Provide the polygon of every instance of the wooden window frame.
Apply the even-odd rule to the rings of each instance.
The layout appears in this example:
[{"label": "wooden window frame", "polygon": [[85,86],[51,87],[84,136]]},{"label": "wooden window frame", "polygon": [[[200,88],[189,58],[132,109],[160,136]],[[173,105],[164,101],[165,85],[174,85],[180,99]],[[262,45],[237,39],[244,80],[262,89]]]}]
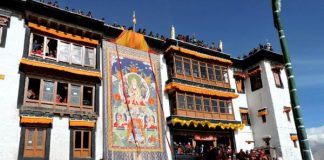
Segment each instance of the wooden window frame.
[{"label": "wooden window frame", "polygon": [[283,88],[283,83],[281,77],[280,73],[281,74],[280,70],[273,70],[273,75],[276,87],[279,88]]},{"label": "wooden window frame", "polygon": [[[94,154],[92,153],[94,152],[93,148],[93,144],[95,140],[93,138],[93,130],[85,128],[73,128],[71,131],[72,143],[71,147],[72,157],[76,159],[92,159]],[[76,136],[76,132],[81,132],[81,147],[79,148],[75,148]],[[84,133],[87,132],[89,133],[88,146],[88,148],[83,148],[84,140],[83,142]],[[80,156],[76,155],[78,151],[79,153],[80,151]],[[86,153],[87,152],[89,153]]]},{"label": "wooden window frame", "polygon": [[249,76],[250,79],[251,89],[252,92],[260,89],[263,87],[262,81],[261,72],[257,72],[259,73],[256,73],[252,75]]},{"label": "wooden window frame", "polygon": [[[56,109],[58,107],[62,107],[66,108],[67,111],[74,110],[90,112],[94,112],[95,108],[95,89],[96,87],[93,83],[93,86],[84,83],[67,81],[65,80],[59,80],[48,78],[44,78],[32,75],[27,75],[29,76],[26,76],[25,84],[24,101],[23,106],[30,106],[27,104],[34,104],[39,107],[47,106],[51,106],[52,109]],[[27,98],[27,94],[29,82],[30,77],[31,78],[40,80],[39,95],[39,99],[35,100]],[[66,103],[62,103],[56,102],[57,95],[57,91],[58,83],[61,83],[68,84],[67,102]],[[54,83],[53,96],[53,100],[51,101],[45,101],[43,100],[44,88],[44,81],[53,81]],[[71,92],[71,85],[75,85],[73,84],[80,86],[80,105],[75,105],[71,103],[70,104]],[[92,104],[91,106],[85,105],[83,105],[83,87],[88,87],[92,88]],[[44,107],[47,108],[49,107]]]},{"label": "wooden window frame", "polygon": [[[217,64],[206,62],[208,61],[200,61],[189,57],[178,55],[175,54],[172,58],[173,66],[172,65],[173,71],[172,70],[173,75],[169,75],[173,77],[174,77],[191,81],[196,81],[202,83],[219,86],[226,87],[230,87],[230,80],[228,74],[228,67]],[[178,67],[178,64],[180,68],[180,63],[181,65],[181,73],[177,72]],[[202,68],[203,70],[204,68],[206,77],[204,78],[202,77],[203,73]],[[194,68],[197,68],[197,74],[199,75],[194,75]],[[190,70],[190,74],[186,74],[186,69],[188,72],[187,68],[188,69]],[[216,76],[217,71],[220,75]],[[213,75],[213,78],[209,77]]]},{"label": "wooden window frame", "polygon": [[[245,93],[245,88],[244,79],[239,77],[236,77],[235,80],[236,87],[237,91],[237,93]],[[239,84],[240,84],[242,85],[240,86]],[[242,82],[240,83],[238,82]]]},{"label": "wooden window frame", "polygon": [[[51,129],[49,125],[28,124],[27,124],[25,124],[21,126],[21,130],[20,139],[19,145],[20,145],[19,149],[18,158],[19,160],[26,159],[49,159],[50,143],[50,139]],[[35,156],[29,154],[31,153],[33,154],[34,152],[32,151],[28,153],[25,152],[29,150],[37,150],[38,137],[34,138],[35,135],[36,137],[35,133],[34,133],[33,138],[33,145],[37,145],[36,146],[35,148],[32,147],[26,148],[28,141],[28,133],[30,128],[37,129],[44,129],[45,133],[43,131],[42,145],[43,146],[41,146],[43,150],[40,157],[39,154],[39,147],[38,150],[38,154],[37,151]],[[37,135],[38,136],[38,132]]]},{"label": "wooden window frame", "polygon": [[247,126],[251,126],[250,117],[249,119],[249,114],[247,113],[240,113],[242,122],[242,124],[245,124]]},{"label": "wooden window frame", "polygon": [[[96,67],[96,47],[82,44],[74,43],[64,40],[41,34],[40,34],[36,32],[32,32],[30,38],[29,51],[28,56],[33,56],[40,57],[43,59],[49,59],[58,62],[63,62],[65,63],[86,67],[84,66],[94,68]],[[43,50],[42,56],[32,53],[33,41],[34,35],[36,35],[44,37],[44,42],[42,52]],[[47,48],[47,45],[45,45],[47,41],[47,39],[57,40],[57,51],[56,56],[55,58],[51,57],[45,55],[45,48]],[[64,61],[59,59],[61,44],[63,43],[68,44],[69,46],[69,59],[68,61]],[[76,63],[72,63],[72,54],[73,46],[80,46],[81,48],[81,53],[80,58],[81,56],[81,62],[80,64]],[[86,48],[91,49],[93,49],[93,65],[89,65],[85,64],[85,54]]]},{"label": "wooden window frame", "polygon": [[[175,72],[173,73],[178,74],[183,76],[184,74],[185,76],[184,72],[183,59],[183,57],[179,56],[175,56],[174,58],[174,62],[175,66],[174,64],[174,70]],[[181,65],[181,73],[178,73],[177,71],[178,67],[177,69],[177,63],[178,61]],[[178,58],[180,59],[177,59]]]}]

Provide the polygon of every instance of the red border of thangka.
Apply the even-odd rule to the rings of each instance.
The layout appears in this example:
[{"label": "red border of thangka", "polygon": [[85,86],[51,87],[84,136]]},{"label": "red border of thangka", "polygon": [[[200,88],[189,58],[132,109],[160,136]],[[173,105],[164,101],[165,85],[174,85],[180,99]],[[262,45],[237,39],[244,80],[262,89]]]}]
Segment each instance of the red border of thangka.
[{"label": "red border of thangka", "polygon": [[[117,151],[132,152],[136,151],[151,152],[163,152],[163,138],[161,118],[161,113],[160,111],[161,103],[157,97],[157,100],[157,112],[157,118],[156,118],[158,123],[159,147],[140,147],[142,146],[137,147],[133,147],[129,148],[125,147],[119,147],[113,146],[113,142],[112,144],[113,139],[112,126],[113,125],[112,120],[112,95],[112,76],[108,76],[108,96],[107,107],[109,107],[107,110],[108,117],[107,122],[108,120],[108,150],[113,151]],[[111,42],[107,42],[107,69],[108,75],[111,75],[111,56],[113,55],[117,55],[116,50],[110,50],[109,47],[109,43],[115,45],[117,44]],[[134,60],[150,63],[149,56],[150,55],[147,55],[147,59],[144,59],[144,56],[135,56],[125,53],[119,51],[119,56],[122,57],[128,58]],[[159,84],[159,78],[157,78],[160,74],[157,70],[155,61],[152,61],[152,68],[154,71],[158,84]],[[155,85],[158,87],[157,91],[159,91],[159,85]],[[131,50],[135,50],[130,48],[129,48]],[[149,53],[145,52],[147,53],[145,54],[151,54]],[[139,51],[142,52],[144,51]]]}]

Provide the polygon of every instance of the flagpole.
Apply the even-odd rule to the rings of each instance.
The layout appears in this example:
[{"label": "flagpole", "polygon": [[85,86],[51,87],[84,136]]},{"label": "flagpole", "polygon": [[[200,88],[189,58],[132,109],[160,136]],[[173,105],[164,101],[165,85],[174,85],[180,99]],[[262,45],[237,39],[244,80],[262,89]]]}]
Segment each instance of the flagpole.
[{"label": "flagpole", "polygon": [[272,0],[272,7],[273,13],[274,23],[279,35],[280,43],[281,48],[284,59],[285,66],[285,70],[287,74],[289,91],[290,93],[291,106],[296,128],[299,141],[300,150],[302,155],[302,159],[305,160],[311,160],[313,159],[308,139],[307,138],[307,134],[305,129],[298,98],[296,86],[292,67],[289,53],[288,48],[286,41],[285,36],[280,20],[280,10],[281,4],[280,0]]}]

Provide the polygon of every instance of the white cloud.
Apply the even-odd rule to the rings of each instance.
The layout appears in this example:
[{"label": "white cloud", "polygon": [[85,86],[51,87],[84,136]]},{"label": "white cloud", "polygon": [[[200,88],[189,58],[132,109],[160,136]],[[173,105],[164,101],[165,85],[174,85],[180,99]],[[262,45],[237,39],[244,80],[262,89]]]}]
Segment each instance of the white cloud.
[{"label": "white cloud", "polygon": [[306,129],[312,152],[315,160],[324,160],[324,124],[323,126],[317,127]]},{"label": "white cloud", "polygon": [[306,130],[307,132],[308,138],[311,144],[324,144],[324,125],[319,127],[310,128]]}]

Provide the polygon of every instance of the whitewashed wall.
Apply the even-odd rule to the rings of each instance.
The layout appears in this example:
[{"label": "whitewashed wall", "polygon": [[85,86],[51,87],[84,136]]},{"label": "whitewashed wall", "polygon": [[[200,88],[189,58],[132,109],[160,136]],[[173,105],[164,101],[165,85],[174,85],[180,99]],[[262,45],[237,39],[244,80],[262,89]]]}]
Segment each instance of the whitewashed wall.
[{"label": "whitewashed wall", "polygon": [[69,122],[69,118],[63,117],[65,118],[54,117],[51,131],[50,148],[50,159],[52,160],[56,160],[69,159],[70,153],[70,135]]},{"label": "whitewashed wall", "polygon": [[284,159],[291,160],[296,160],[301,159],[301,155],[300,153],[299,146],[295,148],[293,142],[290,138],[290,133],[296,133],[296,131],[293,117],[292,112],[293,111],[289,112],[290,116],[290,120],[289,122],[285,112],[283,112],[283,107],[286,106],[290,106],[290,100],[287,80],[286,75],[284,70],[281,70],[281,76],[284,88],[278,88],[276,87],[270,63],[266,61],[265,64],[265,69],[268,81],[267,85],[269,85],[273,105],[272,106],[272,112],[274,113],[274,117],[277,125],[274,129],[278,130],[280,145],[280,147],[282,151],[282,156]]},{"label": "whitewashed wall", "polygon": [[[160,66],[161,82],[161,86],[162,88],[160,89],[162,92],[161,98],[163,103],[163,108],[165,121],[167,120],[165,119],[171,115],[169,102],[168,95],[168,94],[164,92],[165,84],[165,83],[168,79],[167,68],[165,60],[163,57],[163,54],[160,54]],[[168,144],[167,140],[171,143],[170,135],[170,131],[168,126],[165,123],[166,135],[168,137],[165,137],[165,145],[167,153],[168,159],[171,160],[172,158],[171,151]]]},{"label": "whitewashed wall", "polygon": [[[249,145],[246,141],[253,141],[253,134],[252,130],[250,126],[246,126],[241,130],[239,130],[234,132],[236,148],[238,152],[241,149],[245,150],[249,150],[253,148],[254,148],[254,143],[250,143]],[[247,102],[247,98],[245,93],[237,93],[236,83],[235,82],[235,78],[233,77],[233,73],[234,74],[232,69],[229,69],[229,73],[230,83],[231,88],[235,89],[236,94],[239,94],[239,97],[232,100],[233,105],[233,109],[235,118],[235,120],[240,121],[241,121],[241,117],[239,109],[240,107],[245,108],[247,108],[248,107]]]},{"label": "whitewashed wall", "polygon": [[5,79],[0,81],[0,100],[1,114],[0,119],[1,123],[0,128],[0,155],[1,159],[17,159],[18,155],[20,135],[20,122],[19,111],[17,108],[17,103],[19,84],[20,75],[18,74],[19,68],[19,63],[23,53],[24,39],[25,35],[24,20],[18,18],[14,16],[11,16],[10,21],[10,26],[7,30],[6,44],[4,48],[0,47],[0,74],[5,75]]},{"label": "whitewashed wall", "polygon": [[[277,88],[275,84],[273,74],[271,68],[270,62],[266,61],[259,62],[261,68],[262,88],[252,92],[249,78],[247,78],[246,89],[247,96],[249,109],[253,132],[254,133],[255,147],[266,146],[262,138],[265,136],[269,135],[271,136],[270,145],[277,149],[277,154],[286,160],[295,160],[302,159],[298,148],[295,148],[293,143],[290,138],[290,133],[296,133],[294,126],[293,118],[290,112],[291,122],[288,121],[283,109],[284,106],[290,105],[290,101],[287,81],[284,71],[282,71],[281,77],[283,81],[284,88]],[[266,117],[266,123],[263,123],[261,117],[257,116],[259,108],[260,109],[266,106],[269,114]]]}]

